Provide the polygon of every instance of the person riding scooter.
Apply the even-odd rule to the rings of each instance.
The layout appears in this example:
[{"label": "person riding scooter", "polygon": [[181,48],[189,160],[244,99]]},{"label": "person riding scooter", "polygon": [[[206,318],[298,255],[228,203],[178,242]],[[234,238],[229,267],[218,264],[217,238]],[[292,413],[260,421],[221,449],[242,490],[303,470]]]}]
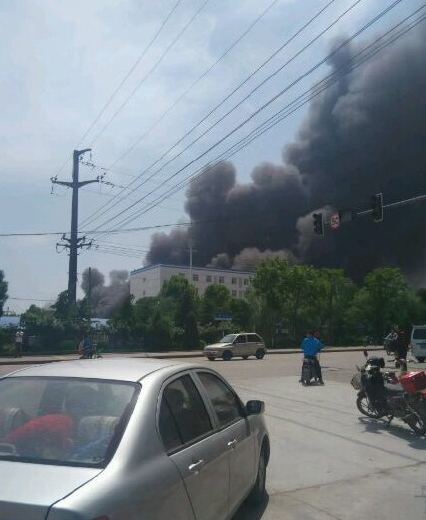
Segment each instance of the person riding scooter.
[{"label": "person riding scooter", "polygon": [[[317,380],[319,385],[324,385],[322,378],[322,372],[320,364],[317,355],[322,350],[323,345],[319,339],[315,337],[313,331],[307,331],[306,335],[301,344],[301,350],[303,351],[305,359],[310,359],[314,361],[315,368]],[[303,377],[300,381],[302,382]]]}]

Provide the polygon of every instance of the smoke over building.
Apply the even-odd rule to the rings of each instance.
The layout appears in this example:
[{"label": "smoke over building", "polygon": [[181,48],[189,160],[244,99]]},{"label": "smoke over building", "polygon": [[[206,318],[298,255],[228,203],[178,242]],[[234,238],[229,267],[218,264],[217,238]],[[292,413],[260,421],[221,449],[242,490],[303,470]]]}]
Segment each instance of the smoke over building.
[{"label": "smoke over building", "polygon": [[[185,209],[193,222],[192,233],[195,249],[193,260],[195,265],[216,265],[222,267],[246,268],[274,252],[296,261],[320,266],[343,267],[350,276],[359,279],[371,269],[382,265],[399,266],[417,284],[425,283],[422,272],[425,258],[425,202],[385,210],[384,223],[375,224],[369,214],[341,226],[337,231],[326,230],[325,238],[313,234],[312,212],[320,210],[326,212],[338,208],[369,209],[371,195],[382,191],[385,204],[426,194],[426,29],[422,26],[415,34],[410,34],[385,49],[360,67],[346,74],[341,73],[337,82],[314,99],[294,141],[283,149],[283,165],[261,163],[251,172],[251,183],[237,184],[237,171],[231,162],[222,162],[210,167],[189,185]],[[189,260],[187,232],[180,229],[169,233],[155,233],[146,260],[148,264],[161,262],[187,264]],[[354,45],[335,53],[329,61],[331,72],[339,73],[345,63],[358,53],[360,48]]]},{"label": "smoke over building", "polygon": [[129,273],[125,270],[114,270],[109,273],[110,281],[110,285],[105,286],[105,277],[100,271],[95,268],[85,269],[83,273],[81,287],[85,293],[86,297],[90,296],[91,313],[93,317],[104,318],[108,318],[112,315],[114,310],[122,304],[125,299],[130,294]]}]

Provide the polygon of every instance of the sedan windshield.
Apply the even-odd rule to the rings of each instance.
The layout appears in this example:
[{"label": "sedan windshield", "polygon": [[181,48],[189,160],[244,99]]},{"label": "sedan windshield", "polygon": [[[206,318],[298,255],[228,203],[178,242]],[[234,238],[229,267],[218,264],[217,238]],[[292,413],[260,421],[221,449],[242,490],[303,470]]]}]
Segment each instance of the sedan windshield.
[{"label": "sedan windshield", "polygon": [[69,465],[104,467],[114,452],[119,443],[135,401],[138,386],[130,383],[90,379],[66,378],[19,377],[0,379],[0,459],[29,462]]},{"label": "sedan windshield", "polygon": [[229,334],[225,336],[218,342],[221,343],[231,343],[236,339],[237,335],[235,334]]}]

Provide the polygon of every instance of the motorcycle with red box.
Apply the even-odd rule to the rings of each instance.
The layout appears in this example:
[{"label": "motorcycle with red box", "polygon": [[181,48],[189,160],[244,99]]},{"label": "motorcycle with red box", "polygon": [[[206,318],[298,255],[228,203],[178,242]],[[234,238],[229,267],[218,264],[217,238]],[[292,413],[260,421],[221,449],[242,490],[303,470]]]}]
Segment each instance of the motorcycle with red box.
[{"label": "motorcycle with red box", "polygon": [[367,361],[361,369],[357,367],[358,371],[352,378],[351,384],[358,391],[356,403],[358,410],[367,417],[378,419],[386,419],[389,425],[395,417],[400,419],[409,426],[418,435],[426,435],[426,373],[420,370],[404,372],[398,377],[393,372],[381,372],[385,366],[384,359],[380,357],[368,357],[368,351],[363,351]]}]

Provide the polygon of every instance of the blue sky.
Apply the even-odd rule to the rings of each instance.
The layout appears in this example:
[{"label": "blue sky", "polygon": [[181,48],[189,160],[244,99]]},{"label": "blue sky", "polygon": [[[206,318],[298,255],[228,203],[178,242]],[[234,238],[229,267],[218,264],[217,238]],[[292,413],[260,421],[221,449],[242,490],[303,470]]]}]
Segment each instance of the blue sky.
[{"label": "blue sky", "polygon": [[[81,231],[91,237],[93,230],[117,229],[120,218],[115,216],[139,199],[145,197],[133,210],[142,213],[123,228],[158,226],[188,221],[184,211],[185,188],[143,213],[145,206],[177,182],[190,178],[203,166],[328,72],[324,64],[198,162],[167,181],[177,171],[213,145],[327,54],[331,41],[341,35],[349,36],[375,15],[394,3],[389,0],[260,0],[158,0],[154,2],[130,0],[76,0],[72,2],[7,0],[0,3],[0,71],[0,234],[70,232],[71,191],[57,185],[52,188],[51,176],[63,181],[70,181],[72,150],[91,147],[93,168],[81,164],[80,181],[104,175],[102,184],[93,184],[79,190]],[[8,310],[22,312],[32,303],[45,305],[67,287],[68,255],[55,250],[61,235],[0,237],[0,266],[9,284]],[[91,265],[106,275],[113,270],[141,268],[144,250],[149,247],[152,230],[96,237],[99,248],[80,252],[78,273]],[[262,161],[281,162],[283,146],[294,138],[306,112],[305,106],[231,158],[237,167],[239,184],[249,183],[252,169]],[[328,3],[324,12],[176,147],[148,173],[144,171],[176,143]],[[368,37],[392,25],[424,2],[413,0],[401,2],[362,36]],[[204,136],[200,135],[288,60],[288,64]],[[137,249],[141,254],[132,256],[111,255],[111,246]],[[172,159],[197,137],[201,138],[177,158]],[[97,209],[104,208],[96,220],[88,219]],[[304,50],[311,40],[324,31],[323,35]],[[220,58],[240,37],[240,41],[224,56]],[[331,29],[326,27],[341,17]],[[159,169],[168,159],[171,163]]]}]

